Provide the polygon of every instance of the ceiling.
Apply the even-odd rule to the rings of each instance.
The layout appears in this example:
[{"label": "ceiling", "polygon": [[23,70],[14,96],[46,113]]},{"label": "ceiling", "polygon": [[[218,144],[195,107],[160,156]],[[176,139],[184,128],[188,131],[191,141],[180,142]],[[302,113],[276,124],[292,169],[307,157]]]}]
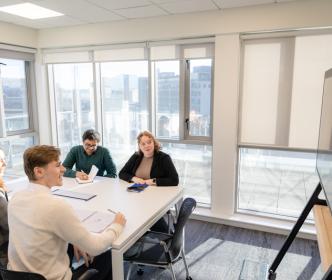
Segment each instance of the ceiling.
[{"label": "ceiling", "polygon": [[0,21],[12,23],[38,29],[87,24],[110,21],[116,21],[163,16],[186,13],[192,13],[205,11],[220,10],[239,7],[267,4],[295,1],[296,0],[29,0],[25,1],[21,0],[0,0],[0,6],[4,6],[27,2],[27,1],[56,11],[65,14],[63,16],[45,19],[32,20],[0,12]]}]

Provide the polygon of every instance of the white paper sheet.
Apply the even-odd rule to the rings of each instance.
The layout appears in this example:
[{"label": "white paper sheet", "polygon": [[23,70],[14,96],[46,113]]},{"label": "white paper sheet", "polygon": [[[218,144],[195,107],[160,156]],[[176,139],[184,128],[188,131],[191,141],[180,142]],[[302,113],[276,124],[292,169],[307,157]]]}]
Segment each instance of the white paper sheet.
[{"label": "white paper sheet", "polygon": [[111,225],[115,217],[115,214],[108,212],[93,211],[85,209],[75,209],[75,212],[84,225],[87,229],[89,231],[95,233],[100,233],[104,231],[107,227]]}]

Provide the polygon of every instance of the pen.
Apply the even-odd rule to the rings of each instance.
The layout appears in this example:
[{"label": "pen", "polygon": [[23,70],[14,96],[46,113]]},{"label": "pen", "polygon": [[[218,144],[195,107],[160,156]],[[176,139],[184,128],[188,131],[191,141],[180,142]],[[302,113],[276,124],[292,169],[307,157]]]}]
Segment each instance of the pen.
[{"label": "pen", "polygon": [[115,211],[111,209],[107,209],[108,211],[114,214],[117,214],[117,212],[115,212]]}]

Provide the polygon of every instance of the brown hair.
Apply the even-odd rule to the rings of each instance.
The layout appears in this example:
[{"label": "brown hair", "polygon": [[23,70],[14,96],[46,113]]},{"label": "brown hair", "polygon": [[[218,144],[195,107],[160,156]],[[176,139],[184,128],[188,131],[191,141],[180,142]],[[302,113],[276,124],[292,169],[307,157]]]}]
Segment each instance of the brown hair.
[{"label": "brown hair", "polygon": [[43,167],[53,161],[58,161],[59,159],[60,153],[61,155],[60,149],[53,146],[45,145],[37,145],[39,146],[34,146],[29,148],[25,150],[23,157],[24,163],[24,170],[29,180],[36,180],[36,178],[34,172],[34,168],[37,167]]},{"label": "brown hair", "polygon": [[[139,146],[141,138],[144,136],[146,136],[152,139],[154,143],[154,150],[155,152],[159,152],[161,149],[161,144],[159,142],[154,136],[151,132],[147,131],[142,131],[144,132],[140,132],[137,137],[137,141],[138,145]],[[142,152],[138,146],[139,152],[141,155],[142,153]]]},{"label": "brown hair", "polygon": [[82,136],[82,141],[88,140],[97,141],[98,144],[100,141],[100,136],[99,132],[98,132],[93,129],[89,129],[85,131]]}]

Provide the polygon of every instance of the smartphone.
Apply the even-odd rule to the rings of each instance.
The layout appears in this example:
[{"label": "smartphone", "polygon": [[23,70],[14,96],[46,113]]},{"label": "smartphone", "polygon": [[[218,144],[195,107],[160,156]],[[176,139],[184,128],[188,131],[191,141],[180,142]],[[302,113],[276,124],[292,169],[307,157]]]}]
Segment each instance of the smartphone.
[{"label": "smartphone", "polygon": [[146,184],[138,184],[136,183],[132,185],[127,188],[127,191],[132,192],[140,192],[142,191],[147,187],[149,186]]}]

